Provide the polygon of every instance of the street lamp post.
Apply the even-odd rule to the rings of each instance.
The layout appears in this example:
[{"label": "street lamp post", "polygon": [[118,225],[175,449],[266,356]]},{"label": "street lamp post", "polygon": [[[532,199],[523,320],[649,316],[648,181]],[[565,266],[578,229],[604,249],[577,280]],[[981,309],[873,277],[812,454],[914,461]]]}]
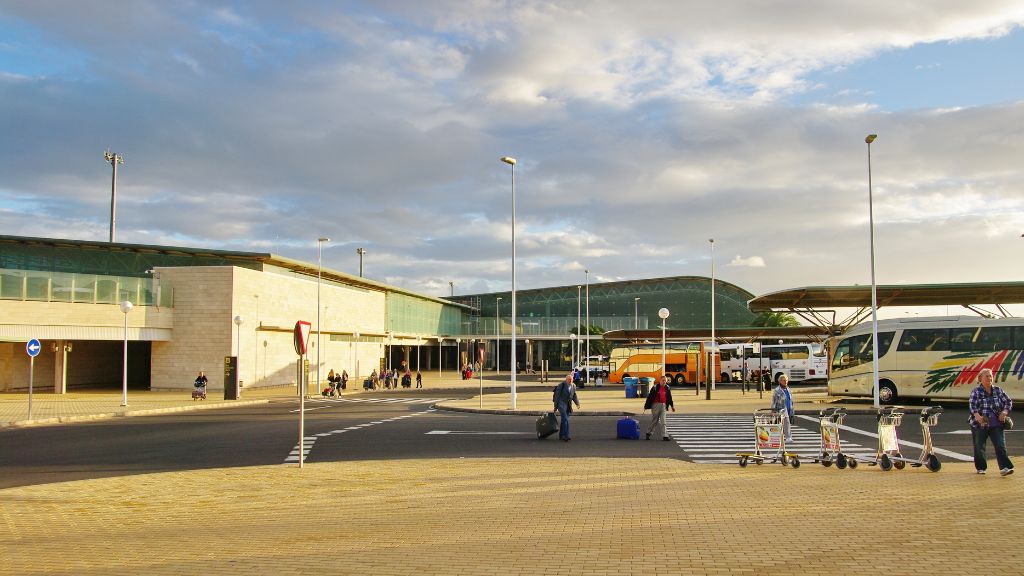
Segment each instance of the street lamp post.
[{"label": "street lamp post", "polygon": [[870,144],[877,138],[877,134],[870,134],[864,139],[867,145],[869,200],[870,259],[871,275],[872,332],[873,403],[875,408],[880,407],[879,391],[878,346],[877,303],[875,271],[875,261],[873,215],[873,204]]},{"label": "street lamp post", "polygon": [[577,298],[577,321],[576,330],[577,338],[575,344],[577,346],[575,350],[575,361],[573,365],[574,371],[581,363],[580,347],[582,343],[582,286],[577,284],[577,289],[578,293]]},{"label": "street lamp post", "polygon": [[456,363],[455,361],[456,369],[461,373],[461,367],[462,369],[461,360],[461,338],[456,338]]},{"label": "street lamp post", "polygon": [[590,353],[590,327],[589,304],[589,269],[585,269],[586,287],[586,356],[584,360],[585,366],[585,376],[584,381],[590,384],[590,373],[589,369]]},{"label": "street lamp post", "polygon": [[635,309],[635,320],[634,329],[638,331],[638,303],[640,299],[639,297],[635,297],[634,299]]},{"label": "street lamp post", "polygon": [[321,378],[321,374],[320,370],[321,366],[321,289],[322,263],[322,243],[330,241],[330,238],[324,237],[317,238],[318,256],[317,294],[317,368],[316,372],[317,376],[317,390],[320,390]]},{"label": "street lamp post", "polygon": [[669,308],[661,308],[658,313],[658,315],[662,320],[662,374],[663,376],[667,374],[666,358],[666,321],[670,314]]},{"label": "street lamp post", "polygon": [[238,389],[237,384],[240,379],[240,349],[241,327],[245,319],[240,315],[236,315],[233,319],[233,322],[236,326],[236,383],[235,398],[238,399]]},{"label": "street lamp post", "polygon": [[367,251],[361,247],[356,249],[356,252],[359,256],[359,276],[363,278],[363,258]]},{"label": "street lamp post", "polygon": [[128,314],[135,308],[129,300],[125,300],[120,303],[120,309],[124,316],[123,362],[122,381],[122,401],[121,406],[127,406],[127,378],[128,350],[127,327],[127,320]]},{"label": "street lamp post", "polygon": [[115,235],[116,221],[115,217],[116,211],[116,190],[117,164],[124,164],[124,160],[122,155],[117,153],[111,153],[108,149],[104,154],[105,161],[111,164],[112,168],[111,199],[109,242],[112,243],[115,241]]},{"label": "street lamp post", "polygon": [[511,406],[512,410],[516,410],[516,311],[516,250],[515,231],[516,223],[515,182],[515,171],[516,159],[511,157],[500,157],[501,161],[511,166],[512,214],[511,220],[512,246],[512,277],[511,300],[511,377]]},{"label": "street lamp post", "polygon": [[439,351],[438,362],[439,382],[442,376],[442,352],[443,338],[438,338],[438,343]]},{"label": "street lamp post", "polygon": [[572,350],[571,349],[572,368],[574,372],[577,365],[576,351],[577,353],[577,341],[578,337],[575,333],[571,333],[570,335]]},{"label": "street lamp post", "polygon": [[496,297],[496,309],[495,346],[496,375],[500,373],[500,303],[503,298],[501,297]]},{"label": "street lamp post", "polygon": [[711,394],[711,390],[716,388],[718,373],[718,369],[715,360],[716,356],[715,323],[715,283],[714,238],[709,239],[711,251],[711,354],[710,365],[711,379],[710,384],[706,389],[706,399],[710,400]]}]

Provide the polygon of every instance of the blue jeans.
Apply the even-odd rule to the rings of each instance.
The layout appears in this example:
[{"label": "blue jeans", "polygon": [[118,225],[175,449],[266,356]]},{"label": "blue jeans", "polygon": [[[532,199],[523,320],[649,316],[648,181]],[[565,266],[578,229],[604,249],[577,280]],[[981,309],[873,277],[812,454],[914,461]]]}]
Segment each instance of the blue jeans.
[{"label": "blue jeans", "polygon": [[974,443],[974,462],[977,470],[987,470],[986,451],[986,440],[990,437],[995,450],[997,462],[1000,469],[1008,468],[1012,469],[1013,465],[1007,454],[1003,427],[993,428],[972,427],[972,435]]},{"label": "blue jeans", "polygon": [[558,410],[560,418],[559,438],[570,438],[569,427],[569,417],[568,406],[559,406]]}]

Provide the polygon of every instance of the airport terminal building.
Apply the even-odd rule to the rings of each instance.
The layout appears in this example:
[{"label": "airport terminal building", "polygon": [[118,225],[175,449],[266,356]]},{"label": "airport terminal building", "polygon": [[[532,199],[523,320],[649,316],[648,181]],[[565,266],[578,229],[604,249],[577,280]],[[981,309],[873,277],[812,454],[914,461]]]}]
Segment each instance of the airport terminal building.
[{"label": "airport terminal building", "polygon": [[[34,362],[34,389],[61,393],[76,387],[121,387],[123,342],[128,340],[128,386],[137,389],[189,389],[199,370],[207,372],[212,390],[222,387],[225,357],[238,356],[238,378],[245,387],[295,385],[298,368],[292,333],[298,319],[313,324],[308,357],[310,376],[315,380],[318,343],[321,381],[330,369],[347,371],[354,381],[386,366],[434,371],[453,371],[482,356],[484,368],[508,370],[511,356],[511,294],[507,292],[437,298],[325,268],[318,271],[317,265],[266,253],[10,236],[0,236],[0,392],[28,388],[29,362],[24,343],[38,338],[43,349]],[[711,280],[705,277],[681,276],[517,291],[517,361],[522,366],[568,369],[571,362],[571,333],[576,331],[578,317],[603,331],[661,327],[658,309],[669,308],[668,329],[710,327]],[[752,294],[731,283],[715,280],[716,325],[721,328],[750,326],[755,316],[746,308]],[[127,299],[135,307],[126,315],[118,305]],[[320,306],[319,336],[317,321],[318,291]]]}]

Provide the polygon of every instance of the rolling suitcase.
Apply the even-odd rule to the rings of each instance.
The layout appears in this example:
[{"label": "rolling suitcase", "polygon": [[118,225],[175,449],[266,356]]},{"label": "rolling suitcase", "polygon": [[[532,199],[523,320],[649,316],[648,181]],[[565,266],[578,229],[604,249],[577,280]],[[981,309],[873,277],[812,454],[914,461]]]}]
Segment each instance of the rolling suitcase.
[{"label": "rolling suitcase", "polygon": [[558,431],[559,427],[558,421],[556,415],[553,413],[547,413],[540,416],[536,421],[536,430],[538,439],[544,439]]},{"label": "rolling suitcase", "polygon": [[638,421],[630,417],[626,417],[617,421],[617,439],[629,439],[638,440],[640,435],[639,426]]}]

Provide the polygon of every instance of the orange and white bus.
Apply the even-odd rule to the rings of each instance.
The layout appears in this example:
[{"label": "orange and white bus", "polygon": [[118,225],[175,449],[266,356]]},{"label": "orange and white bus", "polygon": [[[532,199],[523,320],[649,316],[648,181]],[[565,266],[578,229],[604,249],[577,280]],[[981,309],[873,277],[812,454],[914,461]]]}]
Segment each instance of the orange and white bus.
[{"label": "orange and white bus", "polygon": [[[1004,388],[1011,398],[1024,398],[1024,318],[987,319],[979,317],[959,316],[884,320],[878,321],[879,359],[879,401],[890,405],[899,398],[967,399],[977,383],[977,374],[985,367],[993,370],[996,385]],[[829,347],[832,351],[828,389],[831,395],[872,396],[872,328],[870,322],[863,322],[842,336],[832,339]]]},{"label": "orange and white bus", "polygon": [[[662,344],[634,344],[613,348],[609,356],[609,383],[622,383],[624,377],[644,377],[659,378],[663,375],[662,364]],[[697,382],[703,383],[707,381],[705,364],[700,360],[706,357],[704,344],[700,342],[666,343],[665,369],[664,373],[670,377],[673,385],[680,386]],[[720,372],[720,361],[716,360],[716,371]]]}]

